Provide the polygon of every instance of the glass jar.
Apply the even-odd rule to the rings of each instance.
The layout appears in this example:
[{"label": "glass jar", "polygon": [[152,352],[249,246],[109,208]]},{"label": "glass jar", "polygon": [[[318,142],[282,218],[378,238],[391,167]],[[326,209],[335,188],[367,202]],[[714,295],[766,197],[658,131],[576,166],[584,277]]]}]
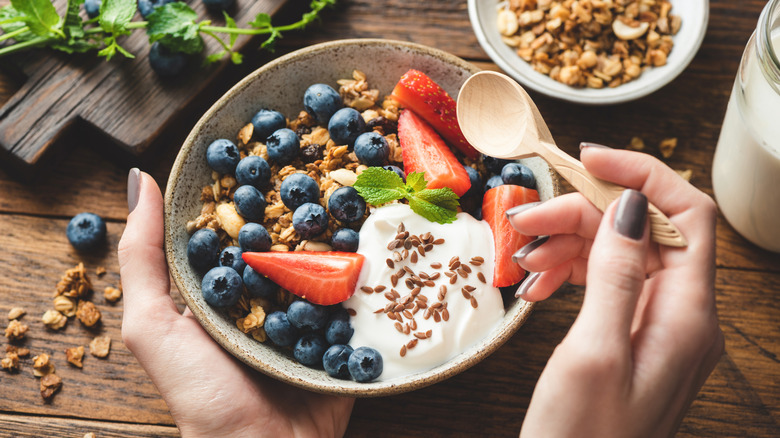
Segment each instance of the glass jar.
[{"label": "glass jar", "polygon": [[712,172],[714,194],[721,211],[734,229],[751,242],[770,251],[780,252],[780,60],[780,0],[770,0],[759,17],[757,29],[751,37],[745,49],[730,98],[715,153]]}]

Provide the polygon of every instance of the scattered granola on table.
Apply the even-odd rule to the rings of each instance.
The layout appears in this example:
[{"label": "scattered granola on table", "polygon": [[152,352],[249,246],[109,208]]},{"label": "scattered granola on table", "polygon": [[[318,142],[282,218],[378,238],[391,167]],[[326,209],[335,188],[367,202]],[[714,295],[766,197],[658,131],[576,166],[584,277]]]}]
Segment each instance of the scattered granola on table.
[{"label": "scattered granola on table", "polygon": [[675,136],[675,138],[666,138],[662,140],[659,144],[659,149],[661,153],[664,158],[669,158],[673,155],[676,148],[678,144],[678,140]]},{"label": "scattered granola on table", "polygon": [[81,323],[88,327],[93,327],[100,321],[101,317],[101,313],[91,301],[87,301],[81,300],[78,305],[76,314],[77,318],[81,321]]},{"label": "scattered granola on table", "polygon": [[35,377],[41,377],[55,372],[55,367],[48,354],[43,353],[38,355],[33,358],[33,373]]},{"label": "scattered granola on table", "polygon": [[118,288],[112,287],[106,287],[104,290],[104,297],[108,302],[113,303],[117,302],[121,298],[122,294],[122,290]]},{"label": "scattered granola on table", "polygon": [[5,330],[5,336],[10,340],[19,340],[23,339],[25,335],[28,330],[28,326],[22,323],[18,320],[14,319],[15,320],[11,320]]},{"label": "scattered granola on table", "polygon": [[11,309],[8,314],[8,319],[11,320],[18,319],[25,315],[26,314],[26,310],[22,308],[17,307]]},{"label": "scattered granola on table", "polygon": [[108,356],[110,350],[111,338],[108,336],[97,336],[89,343],[90,354],[96,357],[100,358],[104,358]]},{"label": "scattered granola on table", "polygon": [[68,320],[66,316],[56,310],[47,310],[43,315],[41,319],[44,325],[50,329],[54,330],[58,330],[64,328]]},{"label": "scattered granola on table", "polygon": [[40,389],[41,395],[45,401],[49,401],[53,396],[62,386],[62,381],[60,377],[53,373],[42,376],[40,383]]},{"label": "scattered granola on table", "polygon": [[79,368],[83,368],[83,362],[82,362],[85,351],[84,346],[76,346],[78,347],[73,347],[65,349],[66,358],[67,362]]}]

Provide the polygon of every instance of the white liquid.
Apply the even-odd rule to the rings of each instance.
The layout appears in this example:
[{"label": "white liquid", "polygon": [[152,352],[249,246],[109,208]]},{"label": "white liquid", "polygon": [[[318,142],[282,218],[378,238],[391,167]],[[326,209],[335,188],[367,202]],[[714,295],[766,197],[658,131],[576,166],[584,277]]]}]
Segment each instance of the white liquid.
[{"label": "white liquid", "polygon": [[[739,81],[735,81],[714,158],[713,169],[713,187],[716,199],[726,219],[740,234],[760,247],[780,253],[780,95],[769,84],[763,75],[757,55],[753,54],[742,61],[748,63],[742,66],[744,90],[740,90]],[[776,52],[780,47],[780,33],[774,33],[772,40]]]}]

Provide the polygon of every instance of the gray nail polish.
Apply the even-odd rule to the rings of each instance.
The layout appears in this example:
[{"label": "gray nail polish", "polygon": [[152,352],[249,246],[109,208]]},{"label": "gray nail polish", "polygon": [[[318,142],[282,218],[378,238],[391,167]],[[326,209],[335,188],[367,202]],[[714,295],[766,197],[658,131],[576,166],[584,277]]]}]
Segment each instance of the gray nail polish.
[{"label": "gray nail polish", "polygon": [[626,189],[622,194],[619,201],[615,215],[613,225],[616,231],[622,235],[631,239],[639,240],[643,237],[648,211],[648,201],[645,195],[638,191],[630,189]]},{"label": "gray nail polish", "polygon": [[613,149],[609,147],[601,144],[586,142],[581,142],[579,147],[581,151],[582,150],[586,148],[592,148],[609,149]]},{"label": "gray nail polish", "polygon": [[524,298],[528,292],[530,288],[536,281],[540,275],[540,273],[530,273],[522,283],[516,292],[515,297],[520,298]]},{"label": "gray nail polish", "polygon": [[543,244],[549,240],[549,236],[541,236],[532,241],[525,245],[516,252],[512,257],[513,262],[517,263],[521,261],[526,257],[533,251]]},{"label": "gray nail polish", "polygon": [[129,172],[128,176],[127,187],[127,191],[128,213],[132,213],[132,212],[137,206],[140,194],[140,178],[141,180],[140,170],[137,168],[132,168]]},{"label": "gray nail polish", "polygon": [[511,217],[538,205],[542,202],[532,202],[513,207],[509,209],[505,212],[507,219],[511,219]]}]

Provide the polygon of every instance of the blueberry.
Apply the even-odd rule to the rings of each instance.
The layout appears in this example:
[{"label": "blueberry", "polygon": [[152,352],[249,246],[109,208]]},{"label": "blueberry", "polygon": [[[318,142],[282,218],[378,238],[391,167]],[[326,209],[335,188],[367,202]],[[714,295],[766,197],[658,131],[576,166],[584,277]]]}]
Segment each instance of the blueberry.
[{"label": "blueberry", "polygon": [[338,145],[347,145],[352,146],[355,142],[357,137],[365,132],[366,124],[364,120],[358,111],[352,108],[347,107],[338,110],[330,119],[328,123],[328,131],[331,139]]},{"label": "blueberry", "polygon": [[270,167],[267,161],[260,156],[250,155],[240,160],[236,168],[235,173],[236,179],[239,185],[250,185],[260,190],[264,189],[269,183],[271,174]]},{"label": "blueberry", "polygon": [[176,0],[138,0],[138,9],[142,16],[145,18],[152,13],[155,9],[170,3],[174,2]]},{"label": "blueberry", "polygon": [[100,12],[101,0],[85,0],[84,7],[85,11],[87,15],[90,19],[94,18],[98,16]]},{"label": "blueberry", "polygon": [[285,117],[278,111],[262,108],[254,116],[251,121],[254,128],[254,136],[262,141],[264,141],[274,132],[279,129],[285,128],[287,125]]},{"label": "blueberry", "polygon": [[254,270],[251,266],[246,266],[242,276],[244,285],[247,291],[252,298],[262,298],[269,299],[275,297],[279,289],[278,285],[268,278]]},{"label": "blueberry", "polygon": [[318,305],[302,300],[298,300],[290,304],[287,310],[287,314],[288,320],[291,324],[302,332],[314,331],[319,330],[325,327],[328,321],[329,314],[326,307]]},{"label": "blueberry", "polygon": [[95,249],[105,241],[107,232],[106,224],[101,217],[92,213],[84,212],[78,214],[71,219],[66,229],[66,235],[70,243],[76,250],[85,251]]},{"label": "blueberry", "polygon": [[264,252],[269,251],[272,243],[271,237],[265,227],[261,224],[250,222],[243,225],[239,231],[238,239],[240,248],[245,252]]},{"label": "blueberry", "polygon": [[219,266],[223,266],[233,268],[239,275],[243,274],[246,264],[243,259],[241,248],[234,246],[228,246],[220,252],[218,262]]},{"label": "blueberry", "polygon": [[289,323],[286,312],[276,311],[266,316],[266,318],[263,327],[269,339],[278,346],[290,346],[296,343],[298,336],[297,330]]},{"label": "blueberry", "polygon": [[319,186],[313,178],[305,174],[300,173],[296,173],[285,178],[281,184],[279,192],[281,199],[286,207],[294,211],[300,206],[306,203],[317,203],[320,196],[320,190]]},{"label": "blueberry", "polygon": [[354,330],[351,325],[349,315],[343,307],[331,314],[325,329],[325,337],[329,344],[347,344],[354,333]]},{"label": "blueberry", "polygon": [[267,138],[266,143],[267,151],[269,159],[275,163],[281,166],[287,165],[295,159],[299,152],[300,148],[300,141],[296,133],[290,129],[286,128],[282,128],[275,131]]},{"label": "blueberry", "polygon": [[326,210],[320,204],[312,203],[305,203],[295,210],[292,217],[292,226],[302,239],[308,239],[316,236],[324,232],[327,228],[329,219]]},{"label": "blueberry", "polygon": [[322,364],[323,355],[328,348],[328,344],[320,333],[308,333],[301,336],[296,343],[293,350],[293,355],[298,362],[309,367],[316,367]]},{"label": "blueberry", "polygon": [[343,102],[338,92],[328,85],[324,84],[313,84],[304,92],[303,104],[306,111],[313,116],[319,123],[324,124],[328,123],[332,115],[338,110],[343,107]]},{"label": "blueberry", "polygon": [[350,375],[348,367],[348,360],[354,349],[348,345],[338,345],[331,345],[325,352],[322,359],[325,371],[332,377],[346,380],[350,379]]},{"label": "blueberry", "polygon": [[486,183],[484,187],[484,191],[486,192],[491,189],[493,188],[504,184],[502,179],[500,175],[495,175],[491,177],[490,177]]},{"label": "blueberry", "polygon": [[170,77],[179,75],[184,69],[188,60],[188,56],[181,52],[172,51],[158,42],[154,42],[150,48],[148,60],[153,71],[158,75],[162,77]]},{"label": "blueberry", "polygon": [[206,156],[209,166],[214,170],[220,173],[234,173],[236,167],[240,161],[240,157],[238,149],[232,141],[225,139],[217,139],[208,146]]},{"label": "blueberry", "polygon": [[359,246],[359,233],[354,230],[347,228],[340,228],[333,233],[331,240],[331,245],[335,251],[356,252]]},{"label": "blueberry", "polygon": [[212,10],[225,10],[231,7],[235,2],[235,0],[202,0],[204,5],[208,8]]},{"label": "blueberry", "polygon": [[460,201],[461,208],[465,211],[473,215],[476,210],[481,206],[483,197],[483,188],[480,176],[476,170],[470,166],[464,166],[465,169],[469,177],[471,184],[470,188],[461,196]]},{"label": "blueberry", "polygon": [[366,203],[354,187],[349,186],[345,186],[334,191],[331,195],[328,201],[328,210],[333,217],[342,222],[354,222],[360,220],[364,215],[366,208]]},{"label": "blueberry", "polygon": [[369,382],[380,376],[383,370],[383,362],[381,354],[376,350],[372,348],[363,346],[355,349],[348,359],[348,369],[353,379],[359,382]]},{"label": "blueberry", "polygon": [[485,155],[482,155],[482,159],[483,163],[487,169],[491,174],[500,174],[503,167],[507,164],[511,163],[511,160],[502,159],[489,156]]},{"label": "blueberry", "polygon": [[368,166],[384,166],[388,164],[390,151],[388,143],[384,136],[372,131],[361,134],[355,141],[354,146],[354,151],[359,161]]},{"label": "blueberry", "polygon": [[216,307],[229,307],[235,305],[238,301],[242,291],[242,280],[240,275],[232,268],[224,266],[219,266],[211,269],[205,274],[202,280],[201,287],[202,294],[206,302],[210,305]]},{"label": "blueberry", "polygon": [[250,221],[260,221],[264,218],[266,203],[264,195],[255,187],[250,185],[241,185],[234,193],[234,201],[237,212],[244,218]]},{"label": "blueberry", "polygon": [[501,172],[502,181],[506,184],[510,184],[522,186],[531,189],[535,189],[536,187],[535,177],[530,168],[522,164],[513,162],[504,166]]},{"label": "blueberry", "polygon": [[382,168],[386,170],[391,170],[393,171],[401,177],[402,181],[406,180],[404,171],[400,168],[397,166],[391,165],[387,165]]},{"label": "blueberry", "polygon": [[193,233],[189,240],[187,247],[187,253],[189,262],[193,268],[200,272],[205,272],[213,267],[217,264],[220,244],[218,235],[215,231],[209,228],[203,228]]}]

